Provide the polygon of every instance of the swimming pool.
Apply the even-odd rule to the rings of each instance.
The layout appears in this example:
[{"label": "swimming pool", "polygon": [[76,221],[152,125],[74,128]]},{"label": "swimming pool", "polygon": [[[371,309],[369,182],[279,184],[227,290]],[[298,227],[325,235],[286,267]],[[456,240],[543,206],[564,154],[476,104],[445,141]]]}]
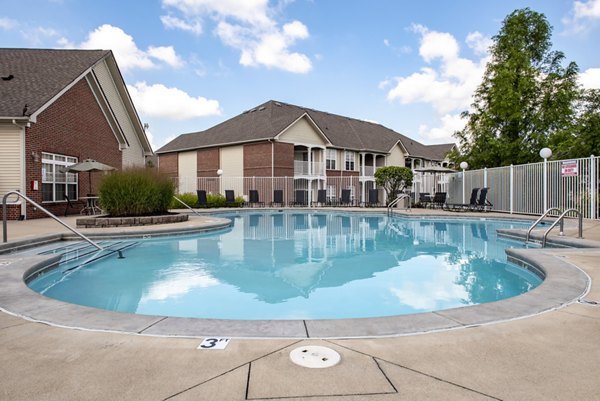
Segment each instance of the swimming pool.
[{"label": "swimming pool", "polygon": [[49,297],[72,303],[116,311],[150,315],[230,319],[333,319],[411,314],[490,302],[518,295],[534,288],[543,281],[536,274],[506,262],[505,248],[522,247],[521,243],[497,239],[496,228],[525,228],[524,223],[486,220],[453,220],[407,219],[375,214],[320,212],[263,212],[245,211],[228,215],[234,222],[232,229],[208,234],[104,243],[113,250],[120,250],[125,259],[118,259],[118,253],[95,252],[80,243],[59,250],[68,261],[28,282],[31,288]]}]

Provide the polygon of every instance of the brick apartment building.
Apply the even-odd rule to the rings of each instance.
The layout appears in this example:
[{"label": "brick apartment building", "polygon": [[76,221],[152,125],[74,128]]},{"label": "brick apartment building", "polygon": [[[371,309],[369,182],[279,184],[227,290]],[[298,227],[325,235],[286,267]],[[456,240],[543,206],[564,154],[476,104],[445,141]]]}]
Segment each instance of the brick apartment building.
[{"label": "brick apartment building", "polygon": [[[341,116],[271,100],[204,131],[181,135],[158,150],[160,171],[178,178],[180,193],[193,192],[197,189],[207,189],[222,193],[224,189],[234,189],[238,195],[247,195],[249,189],[262,188],[261,200],[271,200],[272,189],[286,187],[286,198],[290,200],[294,189],[307,189],[309,201],[316,201],[316,189],[327,189],[327,198],[334,199],[339,197],[341,189],[349,188],[355,202],[364,201],[368,190],[375,187],[374,171],[381,166],[406,166],[412,168],[449,165],[446,156],[455,144],[424,145],[379,124]],[[223,184],[215,185],[217,176]]]},{"label": "brick apartment building", "polygon": [[[97,50],[0,49],[0,199],[9,191],[18,190],[57,215],[65,211],[65,194],[75,200],[89,192],[88,173],[73,174],[64,172],[65,167],[87,159],[93,159],[119,169],[129,166],[144,166],[146,156],[152,155],[152,150],[111,51]],[[20,199],[9,196],[9,219],[46,217],[43,213]],[[94,192],[100,177],[93,177]]]}]

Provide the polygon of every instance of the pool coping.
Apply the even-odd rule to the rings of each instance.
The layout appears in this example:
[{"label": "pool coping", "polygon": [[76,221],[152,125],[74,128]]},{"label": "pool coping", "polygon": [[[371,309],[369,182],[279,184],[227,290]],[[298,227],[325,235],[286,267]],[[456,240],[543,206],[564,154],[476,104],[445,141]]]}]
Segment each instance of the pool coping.
[{"label": "pool coping", "polygon": [[[115,312],[72,304],[46,297],[26,287],[25,278],[37,271],[58,263],[59,256],[0,256],[0,281],[4,290],[0,294],[0,310],[28,320],[65,328],[156,336],[177,337],[205,337],[210,336],[244,338],[293,338],[297,339],[314,338],[353,338],[401,336],[464,328],[518,319],[561,308],[577,301],[589,291],[591,281],[585,272],[556,255],[557,250],[547,249],[506,249],[508,259],[512,262],[545,275],[545,280],[537,288],[524,294],[504,300],[483,304],[415,314],[372,318],[307,320],[235,320],[188,318],[143,315]],[[145,235],[187,234],[193,232],[226,229],[222,222],[194,230],[168,229],[145,230]],[[42,238],[46,242],[70,237],[58,234]],[[586,249],[560,249],[561,253],[582,252]],[[474,219],[468,216],[456,216],[451,219]],[[126,237],[143,236],[139,231],[136,236],[128,232]],[[114,233],[99,236],[103,238],[114,237]]]}]

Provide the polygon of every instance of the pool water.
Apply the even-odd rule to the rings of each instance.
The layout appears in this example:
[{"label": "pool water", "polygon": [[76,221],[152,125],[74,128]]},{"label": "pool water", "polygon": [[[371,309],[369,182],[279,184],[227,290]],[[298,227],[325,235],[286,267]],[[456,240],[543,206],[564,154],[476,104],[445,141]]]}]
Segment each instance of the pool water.
[{"label": "pool water", "polygon": [[153,315],[231,319],[331,319],[386,316],[417,313],[491,302],[519,295],[538,286],[542,280],[536,274],[507,262],[505,252],[507,247],[523,247],[522,243],[497,238],[496,230],[502,228],[525,228],[524,223],[483,220],[449,220],[407,219],[375,214],[320,212],[257,212],[249,211],[219,216],[231,218],[234,223],[231,229],[209,234],[105,243],[113,250],[122,249],[120,259],[117,252],[96,252],[80,243],[62,249],[66,262],[28,282],[29,287],[47,296],[68,302],[115,311]]}]

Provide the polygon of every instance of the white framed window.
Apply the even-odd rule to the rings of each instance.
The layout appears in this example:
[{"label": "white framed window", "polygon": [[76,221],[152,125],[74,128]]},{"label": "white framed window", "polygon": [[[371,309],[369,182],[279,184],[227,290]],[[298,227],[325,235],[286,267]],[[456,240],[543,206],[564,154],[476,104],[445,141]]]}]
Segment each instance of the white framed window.
[{"label": "white framed window", "polygon": [[348,171],[354,171],[355,167],[355,152],[349,151],[345,151],[345,170]]},{"label": "white framed window", "polygon": [[326,169],[331,170],[335,170],[336,168],[336,162],[337,150],[335,149],[327,149],[326,154]]},{"label": "white framed window", "polygon": [[42,202],[61,202],[65,201],[65,195],[68,195],[70,199],[75,200],[78,198],[78,182],[76,173],[70,173],[63,171],[66,167],[78,162],[78,158],[50,153],[42,153]]},{"label": "white framed window", "polygon": [[354,202],[355,200],[355,187],[353,186],[347,186],[346,189],[350,190],[350,200]]},{"label": "white framed window", "polygon": [[334,185],[327,185],[327,190],[326,195],[327,201],[331,202],[337,200],[336,191],[336,186]]}]

